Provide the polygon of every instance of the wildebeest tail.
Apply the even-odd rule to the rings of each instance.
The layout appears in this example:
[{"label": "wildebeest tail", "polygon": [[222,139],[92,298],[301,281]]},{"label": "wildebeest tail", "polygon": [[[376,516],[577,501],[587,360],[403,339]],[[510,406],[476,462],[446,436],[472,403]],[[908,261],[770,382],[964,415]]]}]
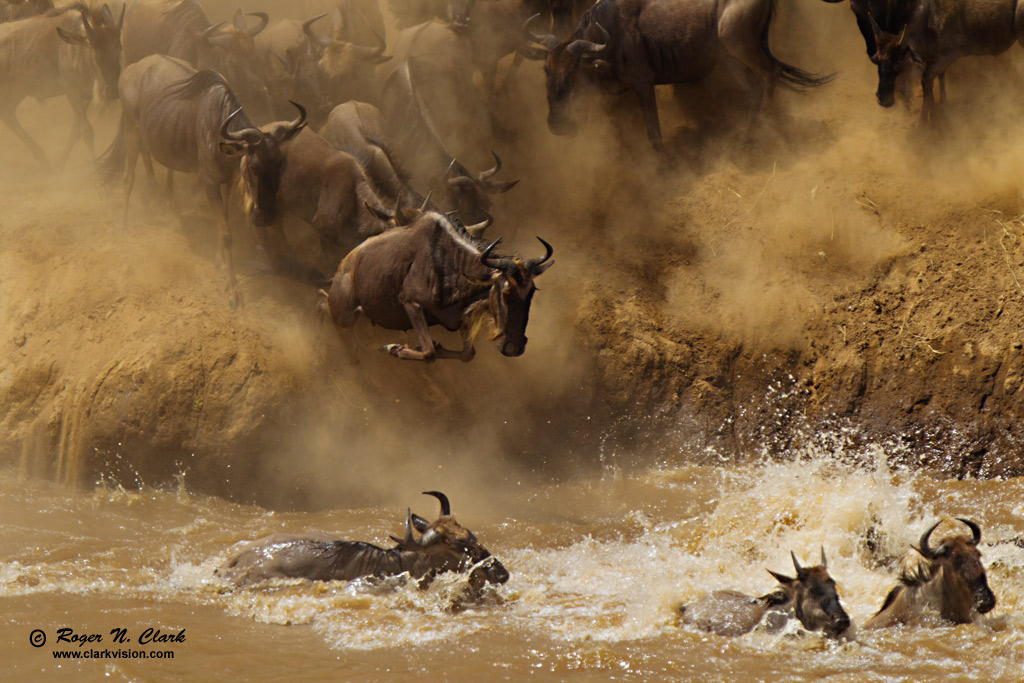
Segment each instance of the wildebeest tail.
[{"label": "wildebeest tail", "polygon": [[[761,39],[762,50],[772,63],[780,68],[780,77],[782,84],[792,89],[815,87],[827,84],[835,77],[835,73],[821,76],[807,72],[799,68],[785,63],[775,57],[771,52],[769,45],[769,33],[776,7],[776,0],[770,0],[768,17],[763,29]],[[842,0],[824,0],[837,2]]]},{"label": "wildebeest tail", "polygon": [[105,185],[111,185],[123,175],[126,161],[125,142],[125,117],[123,113],[122,115],[117,133],[110,146],[96,162],[100,180]]}]

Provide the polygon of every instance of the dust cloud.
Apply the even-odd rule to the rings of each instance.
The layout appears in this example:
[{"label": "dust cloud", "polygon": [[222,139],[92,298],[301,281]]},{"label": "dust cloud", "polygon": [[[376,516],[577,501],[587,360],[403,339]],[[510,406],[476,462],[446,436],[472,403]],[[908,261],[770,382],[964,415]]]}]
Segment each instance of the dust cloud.
[{"label": "dust cloud", "polygon": [[[196,489],[275,507],[317,508],[407,504],[423,489],[443,489],[459,511],[496,514],[517,488],[595,468],[610,420],[655,406],[624,406],[611,397],[630,377],[609,378],[600,371],[609,345],[593,323],[632,302],[671,339],[691,337],[740,345],[749,352],[796,349],[807,343],[806,328],[832,299],[884,274],[890,262],[915,248],[895,231],[897,225],[956,225],[958,211],[978,205],[1017,215],[1024,140],[1016,121],[1022,98],[1020,55],[962,60],[950,71],[948,117],[937,130],[916,122],[917,101],[885,111],[874,102],[874,74],[848,6],[811,3],[781,6],[770,36],[776,57],[810,71],[838,74],[831,84],[801,94],[780,90],[771,108],[748,137],[743,97],[722,69],[710,82],[658,93],[668,159],[652,155],[633,96],[584,98],[577,107],[583,123],[576,137],[555,137],[547,130],[543,71],[538,63],[503,61],[494,108],[513,137],[491,143],[506,163],[501,177],[522,179],[514,190],[495,199],[492,237],[503,236],[505,250],[529,256],[544,253],[535,235],[553,243],[557,265],[538,280],[524,357],[507,360],[484,340],[473,363],[403,364],[377,351],[383,344],[412,339],[365,322],[340,333],[315,321],[315,290],[268,274],[235,196],[232,221],[245,306],[231,311],[216,264],[216,222],[194,177],[178,175],[172,207],[139,177],[127,236],[118,232],[122,192],[99,185],[83,145],[77,146],[66,169],[44,175],[9,129],[1,128],[4,301],[0,310],[0,339],[13,353],[0,372],[1,425],[9,435],[0,457],[25,472],[76,483],[105,478],[130,486],[167,482],[181,471]],[[72,119],[64,99],[22,103],[18,116],[53,159]],[[305,19],[328,9],[329,2],[249,2],[245,10]],[[117,103],[90,107],[100,152],[113,137],[119,114]],[[235,3],[205,3],[213,22],[231,18]],[[287,229],[296,245],[309,242],[309,227],[290,222]],[[457,345],[455,336],[435,330],[435,340]]]}]

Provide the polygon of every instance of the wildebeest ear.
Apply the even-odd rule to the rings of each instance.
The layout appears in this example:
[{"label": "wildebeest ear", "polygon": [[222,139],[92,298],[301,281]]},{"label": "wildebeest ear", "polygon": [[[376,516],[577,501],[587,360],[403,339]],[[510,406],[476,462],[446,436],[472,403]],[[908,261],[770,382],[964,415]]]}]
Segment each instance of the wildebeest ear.
[{"label": "wildebeest ear", "polygon": [[221,141],[219,144],[220,151],[227,156],[236,156],[245,152],[245,145],[243,142],[235,141]]},{"label": "wildebeest ear", "polygon": [[56,28],[57,32],[62,40],[70,44],[88,44],[88,38],[83,35],[71,33],[66,31],[59,27]]},{"label": "wildebeest ear", "polygon": [[413,513],[412,518],[412,523],[415,529],[422,534],[430,527],[430,522],[423,518]]},{"label": "wildebeest ear", "polygon": [[488,180],[483,183],[487,193],[492,194],[501,194],[509,191],[519,183],[519,180],[497,182]]},{"label": "wildebeest ear", "polygon": [[364,206],[369,213],[380,220],[384,221],[388,221],[394,218],[394,216],[386,211],[372,205],[368,201],[364,201]]},{"label": "wildebeest ear", "polygon": [[923,69],[926,67],[925,61],[923,59],[912,46],[911,48],[910,46],[909,51],[912,61],[919,67]]},{"label": "wildebeest ear", "polygon": [[793,582],[796,580],[795,578],[786,576],[775,572],[767,568],[768,573],[772,575],[776,580],[783,584],[788,584]]}]

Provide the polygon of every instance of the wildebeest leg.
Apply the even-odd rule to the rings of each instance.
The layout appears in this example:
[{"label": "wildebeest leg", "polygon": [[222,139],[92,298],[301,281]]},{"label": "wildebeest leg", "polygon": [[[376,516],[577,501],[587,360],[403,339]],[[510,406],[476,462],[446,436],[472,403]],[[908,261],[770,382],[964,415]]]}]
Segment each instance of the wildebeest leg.
[{"label": "wildebeest leg", "polygon": [[88,120],[85,100],[77,95],[68,95],[68,101],[72,108],[75,118],[69,139],[61,155],[58,165],[63,166],[66,162],[74,145],[80,138],[84,138],[90,153],[91,158],[95,161],[95,155],[93,129]]},{"label": "wildebeest leg", "polygon": [[474,341],[471,337],[471,329],[469,325],[463,324],[460,330],[464,347],[459,351],[454,351],[446,348],[440,344],[435,343],[435,352],[438,359],[458,359],[464,362],[469,362],[475,355]]},{"label": "wildebeest leg", "polygon": [[[125,122],[125,160],[123,180],[124,204],[122,226],[122,231],[126,233],[127,227],[130,197],[133,189],[138,158],[140,151],[139,129],[131,122]],[[149,160],[149,155],[145,154],[145,159]]]},{"label": "wildebeest leg", "polygon": [[229,296],[232,307],[236,307],[241,303],[241,299],[237,281],[233,269],[231,251],[232,237],[228,220],[228,205],[223,196],[221,184],[204,183],[204,188],[211,206],[218,215],[220,224],[219,237],[219,260],[221,264],[227,271]]},{"label": "wildebeest leg", "polygon": [[764,104],[765,94],[765,81],[747,65],[735,58],[729,58],[727,62],[727,66],[737,82],[747,93],[749,109],[747,124],[748,144],[752,139],[755,128]]},{"label": "wildebeest leg", "polygon": [[633,89],[637,96],[644,116],[650,141],[655,151],[660,154],[663,150],[662,145],[662,137],[654,88],[653,85],[646,85],[636,86]]},{"label": "wildebeest leg", "polygon": [[12,104],[5,104],[0,111],[0,118],[30,150],[37,161],[45,170],[49,170],[50,166],[42,149],[19,123],[16,114],[16,109],[17,103]]},{"label": "wildebeest leg", "polygon": [[405,302],[403,304],[410,321],[420,340],[421,346],[420,350],[412,349],[404,344],[390,344],[385,346],[385,351],[398,358],[408,360],[418,360],[428,362],[434,362],[438,357],[436,352],[435,345],[430,335],[427,323],[420,304],[413,302]]}]

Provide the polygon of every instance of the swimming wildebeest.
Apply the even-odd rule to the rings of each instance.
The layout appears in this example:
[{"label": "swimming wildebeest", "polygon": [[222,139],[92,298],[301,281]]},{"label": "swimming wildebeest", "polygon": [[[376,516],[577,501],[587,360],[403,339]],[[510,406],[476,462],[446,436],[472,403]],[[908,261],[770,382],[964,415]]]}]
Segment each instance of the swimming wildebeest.
[{"label": "swimming wildebeest", "polygon": [[546,65],[549,130],[556,135],[572,134],[576,124],[570,112],[571,95],[585,82],[615,94],[630,90],[638,97],[652,145],[660,152],[662,141],[655,91],[656,85],[698,82],[707,76],[722,57],[733,56],[743,66],[736,71],[748,92],[751,105],[751,124],[779,83],[791,87],[817,87],[829,81],[831,77],[818,77],[778,60],[769,50],[768,37],[776,0],[602,0],[584,13],[571,37],[560,42],[552,35],[529,37],[547,49]]},{"label": "swimming wildebeest", "polygon": [[935,102],[933,88],[936,77],[940,78],[940,93],[944,101],[944,73],[960,56],[997,55],[1006,51],[1016,42],[1024,44],[1024,7],[1014,0],[920,0],[915,2],[909,20],[894,34],[875,26],[875,33],[879,48],[877,52],[879,72],[878,100],[884,106],[891,104],[896,77],[916,63],[922,70],[921,82],[923,93],[921,120],[928,120],[939,112]]},{"label": "swimming wildebeest", "polygon": [[[125,199],[123,225],[127,225],[128,207],[133,186],[138,155],[142,154],[148,172],[152,178],[152,158],[172,171],[197,173],[211,206],[220,218],[219,247],[220,260],[227,272],[229,292],[233,303],[238,304],[240,297],[231,259],[231,236],[226,198],[239,171],[238,162],[221,152],[221,129],[227,125],[228,132],[251,128],[252,124],[242,112],[231,89],[219,74],[210,70],[197,71],[184,61],[160,55],[152,55],[125,68],[121,78],[120,89],[123,110],[121,128],[101,168],[101,173],[109,182],[123,171]],[[302,115],[280,130],[280,136],[285,139],[300,131],[306,123]]]},{"label": "swimming wildebeest", "polygon": [[941,524],[941,520],[927,529],[921,537],[916,557],[908,557],[900,577],[900,582],[886,597],[881,609],[863,625],[865,629],[883,628],[895,625],[917,623],[926,613],[936,613],[944,620],[959,624],[974,622],[975,614],[985,614],[996,606],[996,598],[989,587],[978,547],[981,537],[980,527],[972,521],[964,518],[956,518],[970,528],[972,536],[952,535],[944,536],[937,547],[932,547],[929,542],[932,532]]},{"label": "swimming wildebeest", "polygon": [[61,95],[66,96],[75,116],[70,137],[61,155],[60,164],[64,163],[78,139],[84,138],[91,155],[95,159],[93,130],[86,113],[87,107],[93,96],[94,84],[99,80],[103,86],[101,92],[106,99],[116,99],[120,68],[121,30],[124,12],[116,23],[107,4],[95,11],[79,4],[17,21],[0,24],[0,118],[31,151],[38,162],[46,169],[49,165],[43,150],[20,124],[15,112],[21,101],[30,96],[40,101]]},{"label": "swimming wildebeest", "polygon": [[835,583],[827,571],[827,561],[822,548],[820,565],[805,568],[800,565],[795,555],[791,553],[797,577],[790,577],[768,570],[779,582],[777,590],[760,597],[753,597],[734,591],[716,591],[692,604],[680,607],[684,623],[692,624],[703,630],[723,636],[735,636],[745,634],[757,627],[769,613],[779,614],[783,623],[789,614],[794,615],[807,630],[814,631],[820,630],[830,637],[839,637],[846,634],[852,623],[839,601]]},{"label": "swimming wildebeest", "polygon": [[[539,237],[546,250],[545,256],[523,260],[517,257],[491,255],[499,239],[484,248],[462,226],[440,213],[427,211],[407,227],[389,231],[365,241],[346,256],[334,276],[329,292],[322,290],[318,308],[342,328],[352,327],[362,312],[376,325],[393,330],[415,330],[421,345],[417,350],[403,344],[390,344],[385,347],[390,354],[402,359],[432,362],[438,358],[468,361],[475,355],[474,341],[489,317],[492,323],[492,339],[499,340],[502,355],[519,356],[524,352],[527,341],[525,333],[531,303],[536,287],[533,280],[551,266],[552,247]],[[462,334],[463,348],[454,352],[431,340],[429,325],[439,325]]]},{"label": "swimming wildebeest", "polygon": [[508,571],[476,538],[472,532],[458,523],[452,515],[448,498],[439,491],[425,491],[425,495],[435,496],[441,503],[441,516],[432,523],[408,511],[403,539],[392,536],[397,545],[387,550],[369,543],[345,541],[320,534],[274,534],[255,542],[228,560],[217,572],[239,586],[276,578],[299,578],[314,581],[352,580],[364,577],[380,578],[408,573],[413,579],[420,579],[420,588],[426,588],[437,575],[446,572],[470,572],[469,581],[471,590],[478,591],[487,583],[505,584],[509,577]]}]

